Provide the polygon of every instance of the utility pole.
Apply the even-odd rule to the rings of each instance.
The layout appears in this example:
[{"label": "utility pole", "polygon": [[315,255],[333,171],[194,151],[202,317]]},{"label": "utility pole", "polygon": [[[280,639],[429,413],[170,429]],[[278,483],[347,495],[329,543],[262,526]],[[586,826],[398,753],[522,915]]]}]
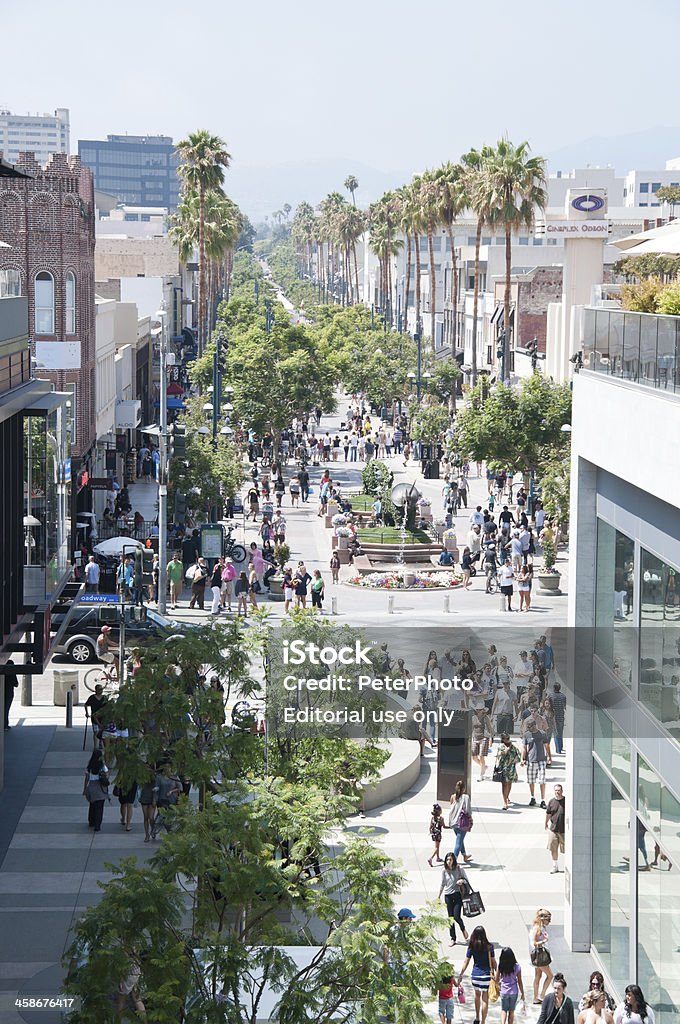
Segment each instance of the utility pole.
[{"label": "utility pole", "polygon": [[160,341],[160,384],[159,407],[160,411],[159,456],[158,526],[159,562],[159,584],[158,607],[161,614],[165,616],[166,610],[167,567],[167,443],[167,346],[168,342],[167,323],[167,312],[162,302],[160,313],[161,328]]}]

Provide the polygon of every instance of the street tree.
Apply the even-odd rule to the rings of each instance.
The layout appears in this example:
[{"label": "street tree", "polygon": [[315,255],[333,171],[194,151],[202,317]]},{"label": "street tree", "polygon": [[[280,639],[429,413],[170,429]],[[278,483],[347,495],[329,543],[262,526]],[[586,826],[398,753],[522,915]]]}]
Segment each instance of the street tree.
[{"label": "street tree", "polygon": [[484,460],[493,466],[521,471],[526,480],[539,470],[547,458],[556,455],[562,458],[568,447],[568,435],[560,429],[571,421],[571,393],[568,383],[556,384],[538,373],[521,382],[518,388],[499,383],[487,394],[481,381],[472,391],[469,404],[457,416],[453,448],[461,459]]}]

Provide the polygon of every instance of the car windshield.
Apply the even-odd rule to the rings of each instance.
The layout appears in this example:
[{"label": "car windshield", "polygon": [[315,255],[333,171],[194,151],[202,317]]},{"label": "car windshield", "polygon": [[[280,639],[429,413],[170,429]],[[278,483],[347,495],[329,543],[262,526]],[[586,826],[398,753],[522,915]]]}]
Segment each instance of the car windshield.
[{"label": "car windshield", "polygon": [[171,620],[155,611],[147,607],[146,614],[149,621],[160,627],[166,628],[171,624]]}]

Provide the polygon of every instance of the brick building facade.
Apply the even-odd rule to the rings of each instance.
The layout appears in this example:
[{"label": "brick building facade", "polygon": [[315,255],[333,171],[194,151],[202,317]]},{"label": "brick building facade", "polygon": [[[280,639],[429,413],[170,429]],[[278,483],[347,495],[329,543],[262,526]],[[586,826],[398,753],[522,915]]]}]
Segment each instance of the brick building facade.
[{"label": "brick building facade", "polygon": [[0,248],[0,268],[18,271],[21,276],[21,292],[29,298],[29,332],[36,361],[36,376],[51,380],[57,390],[74,392],[75,422],[71,450],[78,461],[84,459],[95,442],[95,322],[94,277],[95,218],[92,173],[76,158],[54,153],[42,168],[32,154],[22,153],[16,167],[28,177],[0,178],[0,236],[10,248]]}]

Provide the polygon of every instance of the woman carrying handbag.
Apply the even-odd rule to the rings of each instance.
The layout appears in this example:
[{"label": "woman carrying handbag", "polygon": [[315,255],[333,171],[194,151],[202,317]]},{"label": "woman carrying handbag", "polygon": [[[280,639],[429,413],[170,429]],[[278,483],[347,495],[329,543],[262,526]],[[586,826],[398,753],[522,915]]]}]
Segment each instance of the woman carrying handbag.
[{"label": "woman carrying handbag", "polygon": [[[553,974],[550,967],[551,955],[547,944],[549,939],[547,928],[551,921],[551,912],[540,907],[537,911],[529,933],[530,959],[535,971],[533,989],[534,1005],[541,1005],[553,978]],[[542,976],[544,980],[541,991],[539,996],[539,987]]]},{"label": "woman carrying handbag", "polygon": [[459,780],[456,784],[455,790],[450,799],[451,807],[449,814],[448,827],[454,829],[456,840],[453,853],[457,858],[462,854],[466,864],[472,860],[472,856],[467,854],[465,848],[465,837],[472,827],[473,823],[471,808],[470,797],[464,790],[464,780]]}]

